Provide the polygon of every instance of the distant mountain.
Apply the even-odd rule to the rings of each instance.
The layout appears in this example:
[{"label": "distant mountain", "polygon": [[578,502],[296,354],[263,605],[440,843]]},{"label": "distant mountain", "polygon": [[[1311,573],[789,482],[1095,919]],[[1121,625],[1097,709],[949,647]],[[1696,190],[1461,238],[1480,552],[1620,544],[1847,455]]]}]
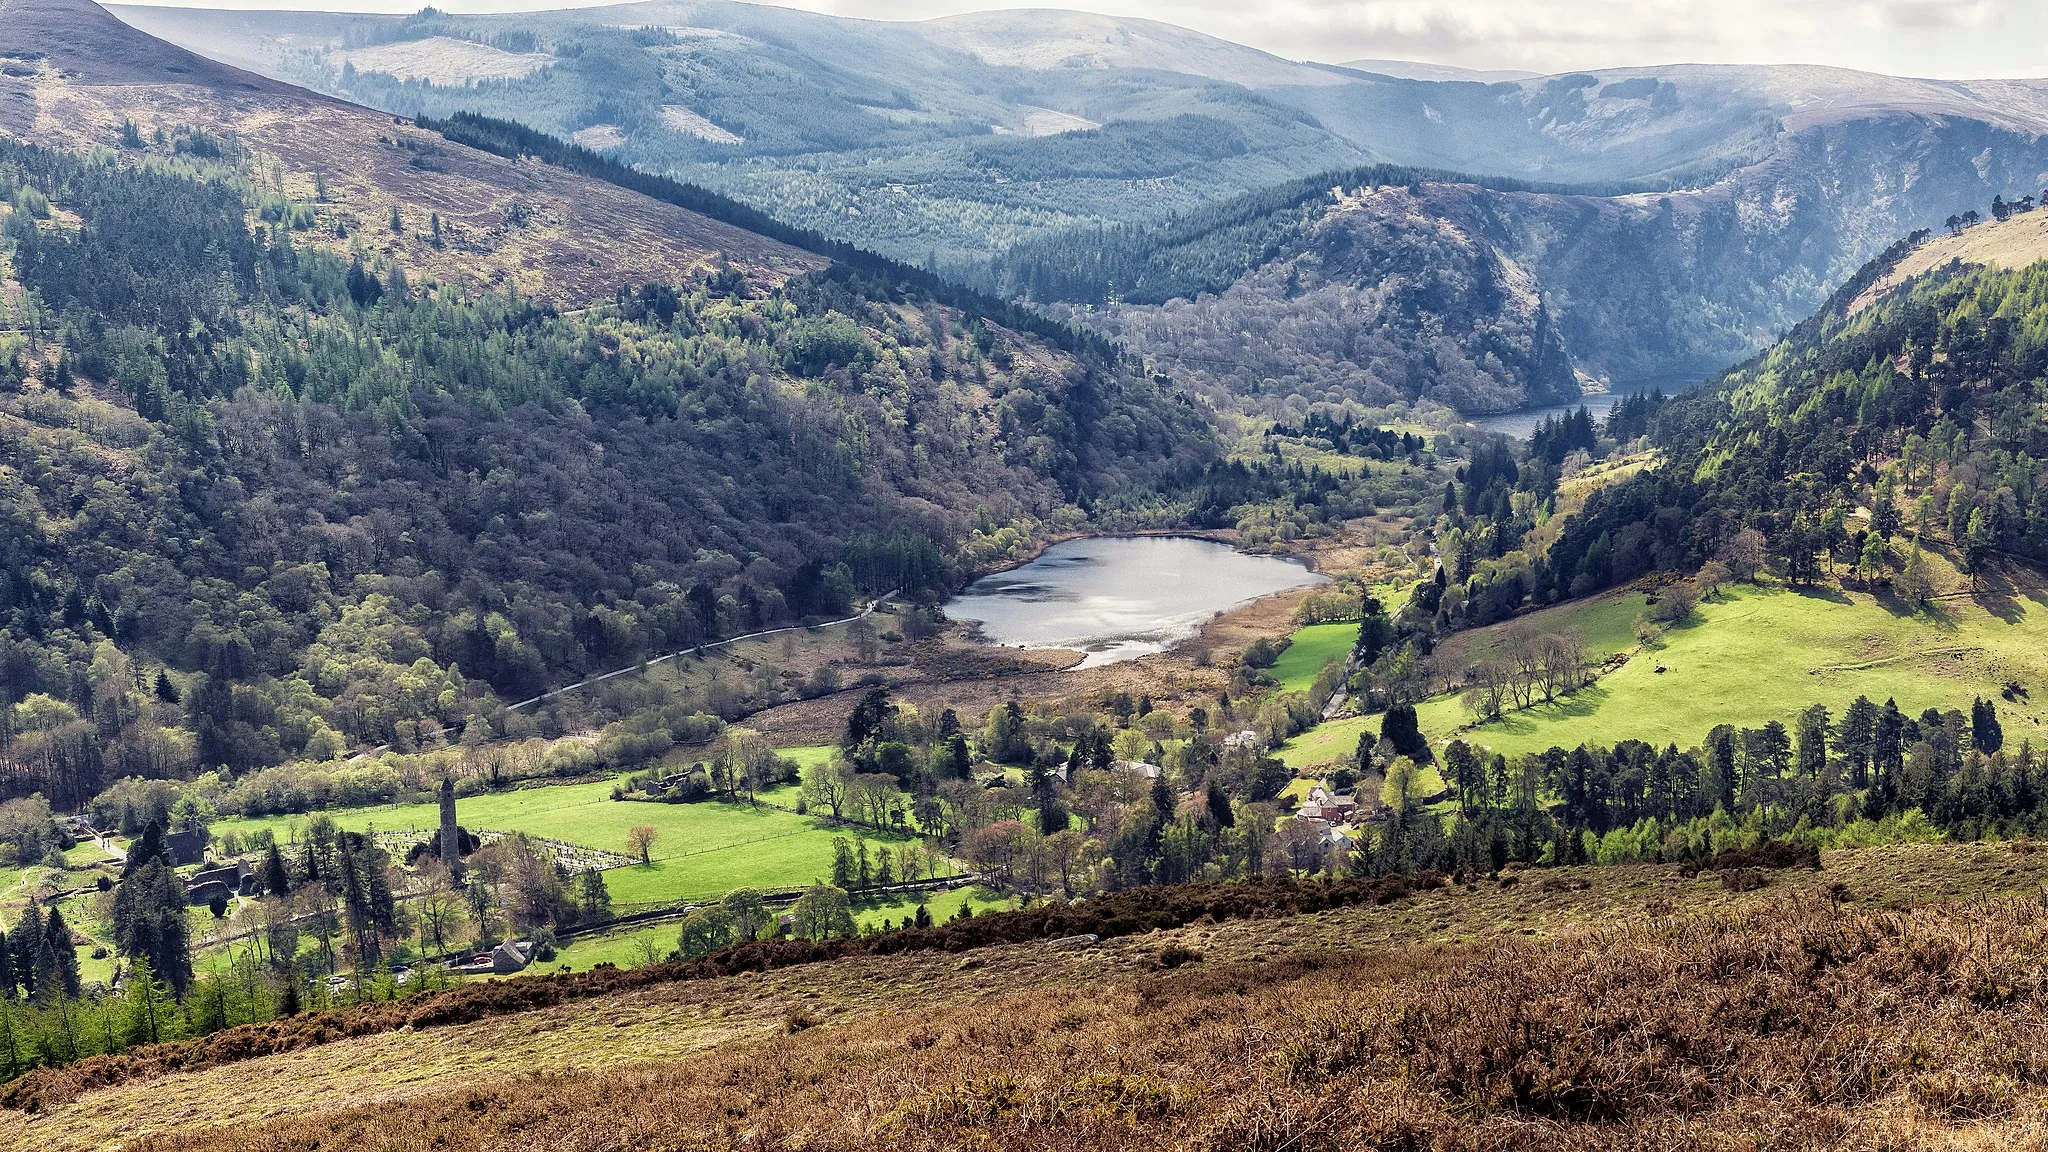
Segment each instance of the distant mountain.
[{"label": "distant mountain", "polygon": [[1542,74],[1522,70],[1506,69],[1475,69],[1413,61],[1369,58],[1345,62],[1340,67],[1401,79],[1447,82],[1499,83],[1534,79]]},{"label": "distant mountain", "polygon": [[913,26],[925,39],[969,52],[984,63],[1034,71],[1105,70],[1157,72],[1200,77],[1253,89],[1348,84],[1351,79],[1324,65],[1289,61],[1248,47],[1165,23],[1061,10],[1027,9],[970,13]]},{"label": "distant mountain", "polygon": [[[1695,375],[1749,354],[1811,311],[1863,262],[1909,230],[2048,185],[2048,83],[1926,81],[1815,67],[1666,66],[1531,77],[1477,77],[1362,60],[1343,67],[1290,61],[1166,24],[1055,11],[993,12],[920,23],[859,21],[718,0],[682,0],[510,17],[374,16],[121,9],[125,18],[230,62],[405,114],[475,109],[565,135],[626,163],[710,185],[793,223],[1048,304],[1094,307],[1083,320],[1228,391],[1370,396],[1435,395],[1485,409],[1569,393],[1573,374],[1626,381]],[[1374,163],[1409,167],[1416,195],[1359,199],[1326,221],[1346,173]],[[1360,278],[1446,256],[1461,253],[1423,295]],[[1200,326],[1270,337],[1257,358],[1225,354]],[[1440,325],[1459,351],[1445,380],[1432,375],[1439,351],[1420,335]],[[1527,356],[1479,354],[1496,333]]]},{"label": "distant mountain", "polygon": [[1856,122],[1902,117],[1962,119],[2021,134],[2048,131],[2048,81],[1931,81],[1812,66],[1677,65],[1582,72],[1485,84],[1360,76],[1352,85],[1268,89],[1264,94],[1311,114],[1328,130],[1391,161],[1477,173],[1570,183],[1630,183],[1674,187],[1709,183],[1740,167],[1766,159],[1800,134]]},{"label": "distant mountain", "polygon": [[511,16],[347,16],[123,7],[121,16],[156,34],[246,68],[403,114],[478,111],[527,123],[642,167],[718,188],[789,221],[920,263],[957,265],[1025,237],[1096,222],[1157,216],[1339,164],[1365,162],[1369,154],[1256,88],[1343,87],[1357,78],[1325,65],[1299,64],[1163,24],[1060,13],[992,13],[925,23],[861,22],[748,3],[660,2]]}]

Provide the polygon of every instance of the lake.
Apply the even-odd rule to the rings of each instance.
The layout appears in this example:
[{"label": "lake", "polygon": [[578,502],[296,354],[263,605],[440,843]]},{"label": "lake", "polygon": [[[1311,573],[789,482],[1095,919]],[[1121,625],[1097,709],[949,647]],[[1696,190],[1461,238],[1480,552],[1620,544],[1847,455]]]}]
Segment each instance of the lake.
[{"label": "lake", "polygon": [[1528,408],[1472,418],[1467,422],[1480,428],[1524,441],[1546,417],[1560,417],[1570,414],[1582,406],[1588,409],[1596,422],[1602,425],[1613,406],[1624,397],[1647,393],[1660,389],[1668,396],[1674,396],[1706,377],[1708,371],[1693,371],[1660,376],[1652,379],[1616,385],[1606,393],[1589,393],[1569,403]]},{"label": "lake", "polygon": [[1027,565],[979,579],[943,607],[949,618],[978,623],[986,641],[1009,646],[1070,649],[1086,653],[1082,667],[1118,662],[1166,650],[1191,637],[1215,614],[1259,598],[1328,581],[1298,561],[1246,554],[1214,541],[1182,537],[1100,537],[1055,544]]}]

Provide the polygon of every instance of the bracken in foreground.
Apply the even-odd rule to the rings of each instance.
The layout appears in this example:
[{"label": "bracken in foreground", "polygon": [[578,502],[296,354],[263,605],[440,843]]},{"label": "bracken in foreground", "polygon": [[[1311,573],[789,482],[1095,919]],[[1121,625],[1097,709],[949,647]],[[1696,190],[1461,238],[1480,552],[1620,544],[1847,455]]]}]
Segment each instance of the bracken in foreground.
[{"label": "bracken in foreground", "polygon": [[1177,954],[1175,970],[1088,990],[1056,985],[812,1029],[793,1018],[790,1034],[680,1064],[544,1077],[439,1092],[398,1103],[137,1141],[129,1152],[546,1148],[552,1150],[855,1148],[1207,1149],[1503,1148],[1730,1149],[2048,1147],[2048,902],[2037,896],[1899,910],[1855,909],[1807,894],[1694,916],[1641,917],[1634,925],[1538,943],[1357,953],[1305,952],[1266,962],[1207,962]]}]

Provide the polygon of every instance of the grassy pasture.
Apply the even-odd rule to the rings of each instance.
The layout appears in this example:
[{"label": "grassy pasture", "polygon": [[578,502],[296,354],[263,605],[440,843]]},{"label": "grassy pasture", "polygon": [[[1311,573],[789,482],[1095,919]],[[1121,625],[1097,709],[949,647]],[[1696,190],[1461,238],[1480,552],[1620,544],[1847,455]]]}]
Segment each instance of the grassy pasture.
[{"label": "grassy pasture", "polygon": [[[1785,721],[1815,702],[1839,712],[1857,695],[1896,700],[1903,711],[1965,707],[1975,697],[1997,698],[2006,683],[2019,683],[2034,699],[1999,704],[2009,743],[2047,737],[2048,597],[2038,593],[1978,601],[1964,596],[1944,598],[1924,613],[1912,614],[1896,603],[1834,589],[1806,591],[1732,586],[1702,605],[1693,623],[1667,631],[1653,646],[1567,700],[1516,713],[1465,735],[1506,754],[1595,741],[1609,744],[1629,738],[1691,746],[1718,722],[1754,727],[1773,719]],[[1624,599],[1601,598],[1541,614],[1549,627],[1575,627],[1590,639],[1610,634]],[[1447,739],[1470,720],[1454,696],[1432,699],[1419,710],[1423,729],[1436,741]],[[1468,644],[1485,644],[1485,633],[1475,633]]]},{"label": "grassy pasture", "polygon": [[[542,966],[542,970],[586,970],[604,962],[628,969],[645,963],[650,947],[659,958],[675,948],[680,929],[679,920],[667,920],[652,924],[573,940],[560,948],[556,960]],[[976,915],[1012,908],[1013,900],[979,888],[965,887],[932,893],[927,904],[936,924],[953,920],[963,906],[972,906]],[[916,901],[908,895],[882,901],[855,901],[854,918],[862,928],[876,927],[885,919],[899,925],[915,915]]]},{"label": "grassy pasture", "polygon": [[1294,633],[1290,643],[1269,672],[1278,681],[1282,692],[1306,692],[1312,688],[1323,667],[1332,660],[1343,660],[1357,639],[1359,624],[1338,622],[1306,626]]},{"label": "grassy pasture", "polygon": [[[471,829],[521,832],[621,853],[628,852],[627,829],[645,824],[658,830],[650,866],[635,865],[607,872],[607,882],[616,903],[663,901],[715,895],[739,886],[778,887],[806,883],[830,871],[834,833],[812,819],[781,808],[712,802],[677,804],[610,800],[611,781],[539,787],[466,798],[458,802],[458,819]],[[439,824],[434,803],[413,803],[330,811],[337,825],[349,830],[426,831]],[[264,827],[287,840],[309,819],[308,815],[225,819],[214,824],[216,834],[234,832],[244,835]]]},{"label": "grassy pasture", "polygon": [[1518,634],[1575,633],[1583,640],[1587,658],[1597,661],[1615,653],[1630,651],[1638,645],[1633,628],[1647,601],[1643,593],[1631,590],[1610,591],[1588,599],[1534,612],[1503,624],[1456,634],[1445,639],[1438,649],[1443,660],[1453,667],[1467,667],[1494,653]]},{"label": "grassy pasture", "polygon": [[1299,771],[1351,758],[1355,751],[1360,733],[1368,730],[1377,735],[1381,720],[1376,716],[1354,717],[1325,722],[1283,744],[1275,753],[1283,763]]}]

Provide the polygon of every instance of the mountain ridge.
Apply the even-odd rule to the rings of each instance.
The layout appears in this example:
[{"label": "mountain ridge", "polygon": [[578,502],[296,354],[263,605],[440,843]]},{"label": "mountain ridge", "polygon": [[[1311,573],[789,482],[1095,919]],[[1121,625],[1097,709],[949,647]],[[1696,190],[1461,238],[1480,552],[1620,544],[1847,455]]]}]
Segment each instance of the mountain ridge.
[{"label": "mountain ridge", "polygon": [[623,280],[659,279],[674,267],[707,266],[726,258],[767,283],[825,266],[821,257],[595,181],[454,146],[388,115],[202,58],[133,29],[90,0],[8,0],[0,10],[0,52],[13,53],[18,64],[0,77],[0,127],[36,141],[80,147],[116,145],[125,121],[145,135],[189,124],[210,124],[280,164],[286,178],[282,193],[326,205],[348,234],[311,233],[313,240],[343,249],[362,244],[401,256],[420,270],[517,289],[564,303],[589,303]]}]

